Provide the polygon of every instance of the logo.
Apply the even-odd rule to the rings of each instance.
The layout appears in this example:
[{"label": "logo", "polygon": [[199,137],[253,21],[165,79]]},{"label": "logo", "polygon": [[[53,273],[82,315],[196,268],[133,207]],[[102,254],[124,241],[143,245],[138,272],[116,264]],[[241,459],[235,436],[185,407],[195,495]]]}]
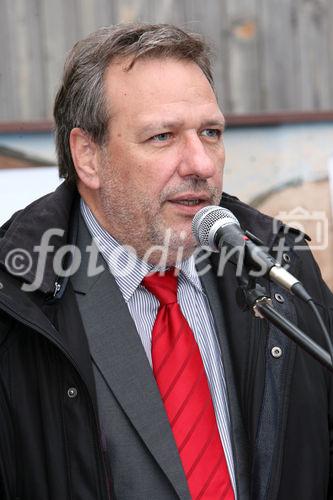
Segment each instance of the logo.
[{"label": "logo", "polygon": [[[310,211],[299,206],[290,211],[280,211],[275,217],[276,219],[280,219],[288,226],[296,229],[300,232],[300,236],[296,240],[295,249],[299,250],[305,247],[301,245],[297,245],[297,242],[303,240],[304,235],[308,235],[311,239],[309,243],[311,250],[325,250],[328,246],[328,238],[329,228],[328,217],[324,211]],[[288,227],[284,230],[288,233]]]}]

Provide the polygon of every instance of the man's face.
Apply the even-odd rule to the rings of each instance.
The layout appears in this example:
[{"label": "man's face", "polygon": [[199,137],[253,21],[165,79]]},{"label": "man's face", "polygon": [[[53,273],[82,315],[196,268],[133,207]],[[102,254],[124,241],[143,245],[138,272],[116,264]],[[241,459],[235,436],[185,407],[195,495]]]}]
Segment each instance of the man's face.
[{"label": "man's face", "polygon": [[[197,246],[191,231],[192,220],[197,211],[206,205],[219,203],[222,191],[222,176],[225,157],[222,136],[224,120],[209,82],[197,64],[171,59],[155,59],[138,60],[130,71],[123,71],[128,61],[121,61],[110,65],[105,77],[105,91],[111,111],[110,127],[107,145],[101,148],[99,156],[99,173],[100,185],[95,213],[98,220],[120,243],[133,246],[142,259],[152,246],[168,243],[169,249],[168,265],[174,263],[178,247],[184,247],[183,257],[188,257]],[[155,263],[157,256],[151,256],[147,259]]]}]

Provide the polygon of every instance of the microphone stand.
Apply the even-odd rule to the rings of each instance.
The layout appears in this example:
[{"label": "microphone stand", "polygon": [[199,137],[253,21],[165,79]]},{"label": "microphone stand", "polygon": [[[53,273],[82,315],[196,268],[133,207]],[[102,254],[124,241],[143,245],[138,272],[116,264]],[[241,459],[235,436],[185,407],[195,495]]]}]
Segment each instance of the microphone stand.
[{"label": "microphone stand", "polygon": [[276,326],[292,340],[295,342],[309,354],[332,372],[333,372],[333,367],[331,358],[328,352],[321,347],[304,333],[304,332],[274,309],[272,305],[272,300],[268,295],[265,288],[254,280],[251,280],[243,274],[240,285],[237,291],[236,296],[237,302],[242,310],[250,309],[256,318],[266,319]]}]

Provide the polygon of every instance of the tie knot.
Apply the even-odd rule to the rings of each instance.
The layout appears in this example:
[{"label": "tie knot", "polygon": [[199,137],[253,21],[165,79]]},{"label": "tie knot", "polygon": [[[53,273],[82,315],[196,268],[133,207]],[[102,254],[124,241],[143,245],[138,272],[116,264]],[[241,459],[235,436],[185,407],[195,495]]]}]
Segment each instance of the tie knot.
[{"label": "tie knot", "polygon": [[150,292],[154,294],[159,301],[161,305],[171,304],[177,302],[177,292],[178,278],[175,274],[175,269],[173,268],[162,274],[158,273],[158,272],[148,275],[143,279],[142,283]]}]

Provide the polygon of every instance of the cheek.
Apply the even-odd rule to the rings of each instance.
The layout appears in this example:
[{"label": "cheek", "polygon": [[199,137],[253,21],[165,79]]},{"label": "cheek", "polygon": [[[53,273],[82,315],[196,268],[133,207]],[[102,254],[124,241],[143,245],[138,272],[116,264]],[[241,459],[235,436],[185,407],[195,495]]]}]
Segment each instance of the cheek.
[{"label": "cheek", "polygon": [[131,187],[138,195],[142,195],[151,199],[158,199],[162,191],[168,184],[174,175],[177,169],[177,156],[174,151],[158,151],[150,152],[138,150],[138,148],[128,148],[126,156],[126,164],[122,157],[122,164],[126,171],[128,187]]},{"label": "cheek", "polygon": [[141,163],[137,166],[137,170],[135,174],[136,182],[142,186],[144,190],[153,195],[162,191],[172,178],[174,174],[175,170],[171,166],[171,162],[165,161],[161,161],[157,158],[156,161],[151,161],[145,163]]},{"label": "cheek", "polygon": [[216,176],[222,180],[222,177],[224,172],[225,160],[225,156],[224,149],[223,149],[218,156],[217,163],[216,161],[217,167],[217,171]]},{"label": "cheek", "polygon": [[135,165],[135,173],[133,170],[127,172],[127,179],[123,178],[123,189],[125,189],[129,197],[139,202],[147,203],[147,201],[152,201],[158,197],[158,177],[155,172],[148,171],[141,165]]}]

